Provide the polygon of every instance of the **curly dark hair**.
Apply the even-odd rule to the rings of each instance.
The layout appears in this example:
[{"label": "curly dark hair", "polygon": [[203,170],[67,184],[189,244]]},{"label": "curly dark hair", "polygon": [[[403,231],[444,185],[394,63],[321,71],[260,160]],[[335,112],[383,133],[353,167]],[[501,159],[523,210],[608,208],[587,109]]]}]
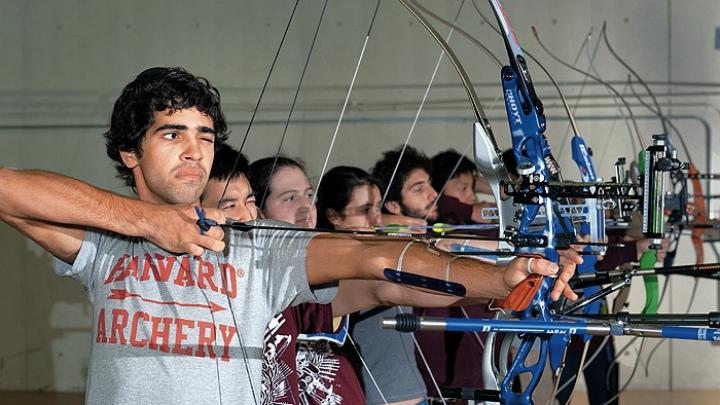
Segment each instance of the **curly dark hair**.
[{"label": "curly dark hair", "polygon": [[227,144],[220,144],[216,149],[212,167],[210,175],[210,179],[221,181],[232,180],[243,174],[247,175],[249,168],[249,162],[246,156],[233,148]]},{"label": "curly dark hair", "polygon": [[452,179],[464,173],[469,173],[474,176],[477,171],[477,167],[475,163],[463,155],[452,149],[436,154],[431,160],[432,170],[432,186],[436,191],[441,192],[447,182]]},{"label": "curly dark hair", "polygon": [[281,155],[277,155],[264,158],[257,160],[250,165],[247,176],[251,186],[257,197],[257,207],[264,210],[267,198],[271,193],[270,184],[273,177],[282,167],[295,167],[301,170],[307,176],[305,169],[302,163],[298,161]]},{"label": "curly dark hair", "polygon": [[228,134],[227,125],[220,106],[220,96],[218,90],[210,84],[207,79],[195,76],[180,67],[154,67],[142,72],[124,88],[122,93],[115,103],[111,117],[110,129],[104,134],[106,141],[106,153],[115,163],[118,178],[122,179],[127,186],[134,188],[135,182],[131,170],[124,165],[120,155],[120,151],[135,152],[140,158],[142,154],[141,145],[147,130],[153,123],[154,113],[169,109],[175,111],[194,107],[212,119],[216,133],[215,142],[218,146],[227,140]]},{"label": "curly dark hair", "polygon": [[317,196],[317,209],[318,213],[317,222],[317,227],[321,229],[333,229],[334,225],[330,221],[327,214],[330,209],[342,215],[342,213],[350,201],[355,187],[363,185],[374,185],[381,189],[378,181],[365,171],[357,167],[343,166],[338,166],[327,172],[320,183]]},{"label": "curly dark hair", "polygon": [[[425,170],[430,176],[431,172],[431,163],[425,154],[410,146],[406,147],[401,160],[400,155],[402,150],[402,145],[392,150],[384,152],[382,158],[375,163],[374,167],[370,171],[373,177],[378,180],[383,193],[387,193],[386,201],[394,201],[402,203],[402,188],[409,175],[413,170],[418,169]],[[398,160],[401,161],[391,185],[389,184],[396,165],[398,164]],[[383,212],[388,212],[383,205]]]}]

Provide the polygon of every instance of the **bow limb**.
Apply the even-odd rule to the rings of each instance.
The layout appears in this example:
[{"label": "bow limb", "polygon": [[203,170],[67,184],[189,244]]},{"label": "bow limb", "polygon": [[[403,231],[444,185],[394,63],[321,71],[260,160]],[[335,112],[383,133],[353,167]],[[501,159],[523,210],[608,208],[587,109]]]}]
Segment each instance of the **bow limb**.
[{"label": "bow limb", "polygon": [[[512,200],[503,195],[501,191],[501,183],[511,181],[510,177],[501,158],[501,152],[487,118],[462,64],[446,42],[441,40],[438,33],[427,20],[420,14],[419,10],[455,30],[481,49],[498,67],[502,67],[498,58],[482,43],[455,24],[444,19],[413,0],[399,0],[409,10],[415,9],[412,13],[426,28],[441,47],[455,68],[467,93],[473,109],[476,119],[473,130],[474,157],[480,173],[488,182],[498,206],[499,229],[502,233],[508,225],[513,224],[514,212]],[[502,251],[512,251],[512,246],[506,242],[501,242],[497,248]],[[509,258],[505,257],[498,258],[502,262],[507,262]]]},{"label": "bow limb", "polygon": [[541,41],[536,27],[532,27],[532,31],[542,49],[554,60],[560,64],[573,71],[591,79],[607,88],[615,97],[621,101],[627,112],[632,124],[633,132],[641,147],[644,148],[644,143],[641,138],[639,129],[632,110],[624,96],[622,95],[611,85],[597,76],[577,68],[562,60],[549,50],[545,44]]},{"label": "bow limb", "polygon": [[[442,48],[421,100],[415,114],[411,125],[402,147],[401,151],[395,166],[388,182],[388,186],[381,201],[381,206],[385,205],[390,189],[390,185],[394,181],[405,151],[410,142],[418,121],[423,109],[435,79],[440,65],[446,54],[445,48]],[[453,26],[443,40],[449,50],[449,42],[456,30]],[[457,21],[465,4],[465,0],[461,2],[455,17],[455,21]],[[445,186],[440,190],[435,190],[439,193],[432,205],[436,206],[442,192]],[[427,29],[435,29],[430,25],[424,25],[428,21],[419,20]],[[421,8],[423,7],[413,1],[413,6]],[[428,213],[423,220],[427,220],[428,215],[430,215],[430,209]],[[460,164],[462,157],[457,162],[456,167]],[[413,13],[416,18],[421,15]],[[469,146],[468,146],[461,156],[465,154]],[[408,7],[404,2],[403,4],[406,8]]]},{"label": "bow limb", "polygon": [[[639,79],[645,88],[652,99],[653,103],[657,106],[658,114],[662,114],[660,106],[653,92],[649,88],[645,82],[641,79],[637,72],[624,61],[616,52],[612,46],[611,46],[607,36],[607,29],[606,31],[607,22],[603,20],[603,27],[602,25],[601,35],[606,46],[610,52],[618,62],[634,76]],[[669,133],[666,125],[665,120],[661,120],[662,130],[663,128],[663,133]]]},{"label": "bow limb", "polygon": [[477,122],[482,126],[489,141],[494,147],[494,149],[499,156],[501,152],[496,141],[488,119],[487,119],[479,99],[465,70],[456,55],[439,33],[415,7],[412,0],[398,0],[426,29],[446,54],[459,76],[462,84],[467,94],[472,110]]}]

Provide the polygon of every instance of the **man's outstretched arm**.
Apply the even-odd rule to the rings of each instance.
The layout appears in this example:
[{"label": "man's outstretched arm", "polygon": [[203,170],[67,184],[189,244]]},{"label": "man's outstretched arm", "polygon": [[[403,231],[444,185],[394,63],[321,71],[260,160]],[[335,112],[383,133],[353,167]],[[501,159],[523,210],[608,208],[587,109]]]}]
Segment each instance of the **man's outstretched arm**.
[{"label": "man's outstretched arm", "polygon": [[[61,259],[72,263],[82,243],[85,226],[102,229],[129,236],[142,237],[169,251],[199,255],[206,249],[220,251],[225,248],[220,228],[214,228],[205,235],[201,235],[195,222],[197,217],[192,207],[184,206],[157,205],[126,197],[94,187],[84,182],[65,176],[45,171],[19,170],[0,168],[0,219],[13,226]],[[207,217],[224,223],[224,215],[218,210],[207,210]]]},{"label": "man's outstretched arm", "polygon": [[340,280],[336,297],[332,302],[333,316],[339,316],[373,308],[379,306],[390,306],[399,305],[428,308],[455,306],[477,305],[487,303],[489,299],[479,298],[463,298],[441,294],[425,292],[406,287],[402,285],[386,281],[374,280]]},{"label": "man's outstretched arm", "polygon": [[467,257],[457,257],[433,248],[423,242],[414,242],[394,240],[375,240],[368,238],[352,238],[339,235],[320,234],[309,241],[306,263],[308,280],[311,285],[318,285],[338,280],[349,279],[371,279],[384,280],[384,268],[397,268],[403,250],[402,271],[454,282],[462,284],[467,290],[467,296],[492,299],[506,297],[512,289],[523,281],[528,275],[527,268],[540,275],[558,276],[550,296],[557,301],[562,293],[570,299],[578,299],[567,284],[574,273],[576,264],[582,263],[581,257],[575,252],[568,252],[561,256],[562,270],[555,264],[543,259],[534,260],[529,264],[529,258],[516,258],[506,266],[498,266]]}]

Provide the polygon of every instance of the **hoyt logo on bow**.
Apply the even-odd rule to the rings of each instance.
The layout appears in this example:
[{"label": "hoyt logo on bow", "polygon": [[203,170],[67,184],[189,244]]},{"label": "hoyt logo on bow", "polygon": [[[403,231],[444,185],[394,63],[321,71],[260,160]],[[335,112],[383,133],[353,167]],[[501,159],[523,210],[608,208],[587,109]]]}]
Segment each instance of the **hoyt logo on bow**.
[{"label": "hoyt logo on bow", "polygon": [[128,298],[137,298],[144,302],[161,305],[180,306],[185,307],[208,308],[213,313],[225,310],[226,308],[209,300],[205,303],[184,303],[176,301],[162,301],[143,297],[141,294],[131,292],[124,289],[110,289],[110,295],[106,298],[109,300],[124,300]]}]

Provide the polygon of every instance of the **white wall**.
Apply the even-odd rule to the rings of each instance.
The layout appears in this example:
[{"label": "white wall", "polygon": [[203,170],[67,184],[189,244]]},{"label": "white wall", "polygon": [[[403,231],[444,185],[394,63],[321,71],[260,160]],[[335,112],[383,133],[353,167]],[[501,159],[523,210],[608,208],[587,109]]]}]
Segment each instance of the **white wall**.
[{"label": "white wall", "polygon": [[[0,165],[48,169],[80,178],[105,188],[123,192],[104,153],[102,138],[113,102],[123,86],[145,67],[177,64],[210,79],[221,90],[227,117],[232,123],[231,143],[239,146],[292,6],[292,1],[177,1],[3,0],[0,4],[0,119]],[[720,15],[720,4],[713,0],[675,1],[507,0],[505,7],[523,45],[540,58],[560,82],[581,82],[582,77],[549,60],[532,37],[529,26],[537,25],[546,44],[564,60],[574,59],[590,27],[594,27],[593,48],[603,21],[607,20],[610,40],[621,55],[648,81],[718,82],[719,55],[713,42]],[[0,241],[4,253],[0,302],[0,389],[78,391],[83,389],[90,334],[90,308],[78,284],[52,276],[47,255],[8,227],[0,225]],[[403,142],[439,54],[439,48],[398,2],[383,0],[348,109],[328,165],[347,164],[369,168],[381,152]],[[329,6],[282,151],[304,159],[312,176],[319,175],[374,7],[375,1],[333,0]],[[245,149],[251,158],[274,154],[323,2],[307,0],[300,5]],[[469,141],[472,115],[454,70],[444,61],[410,143],[431,154],[452,147],[463,151]],[[720,358],[720,349],[704,342],[664,344],[653,360],[649,377],[639,372],[631,386],[646,388],[713,388],[720,385],[718,373],[709,373]],[[607,106],[579,109],[581,131],[596,152],[596,167],[608,179],[616,157],[633,155],[627,128],[603,87],[587,84],[582,93],[599,97],[583,102]],[[450,42],[477,86],[501,144],[509,145],[503,109],[489,107],[499,93],[499,71],[483,53],[456,34]],[[699,167],[706,166],[702,119],[714,127],[718,124],[717,95],[673,96],[671,114],[697,117],[677,120]],[[533,76],[548,107],[548,138],[558,152],[568,126],[554,94],[540,70],[531,64]],[[458,24],[488,45],[502,60],[506,59],[501,40],[480,20],[469,2],[465,4]],[[604,79],[624,82],[627,74],[602,45],[593,65]],[[702,280],[693,309],[698,312],[718,309],[717,284]],[[688,280],[677,280],[663,306],[669,311],[683,311],[690,297]],[[422,2],[446,18],[455,17],[460,1]],[[655,86],[657,92],[717,92],[717,86]],[[566,146],[559,157],[567,178],[577,178]],[[641,119],[639,125],[646,138],[661,130],[656,120]],[[682,243],[678,264],[695,261],[688,242]],[[635,355],[622,356],[624,376],[633,366]],[[637,311],[644,297],[637,287],[630,308]],[[580,86],[564,86],[568,95],[578,94]],[[652,115],[640,106],[634,112],[641,117]],[[587,69],[588,59],[583,54],[577,65]],[[720,146],[715,140],[714,161],[718,158]],[[479,2],[484,13],[491,15],[485,2]]]}]

